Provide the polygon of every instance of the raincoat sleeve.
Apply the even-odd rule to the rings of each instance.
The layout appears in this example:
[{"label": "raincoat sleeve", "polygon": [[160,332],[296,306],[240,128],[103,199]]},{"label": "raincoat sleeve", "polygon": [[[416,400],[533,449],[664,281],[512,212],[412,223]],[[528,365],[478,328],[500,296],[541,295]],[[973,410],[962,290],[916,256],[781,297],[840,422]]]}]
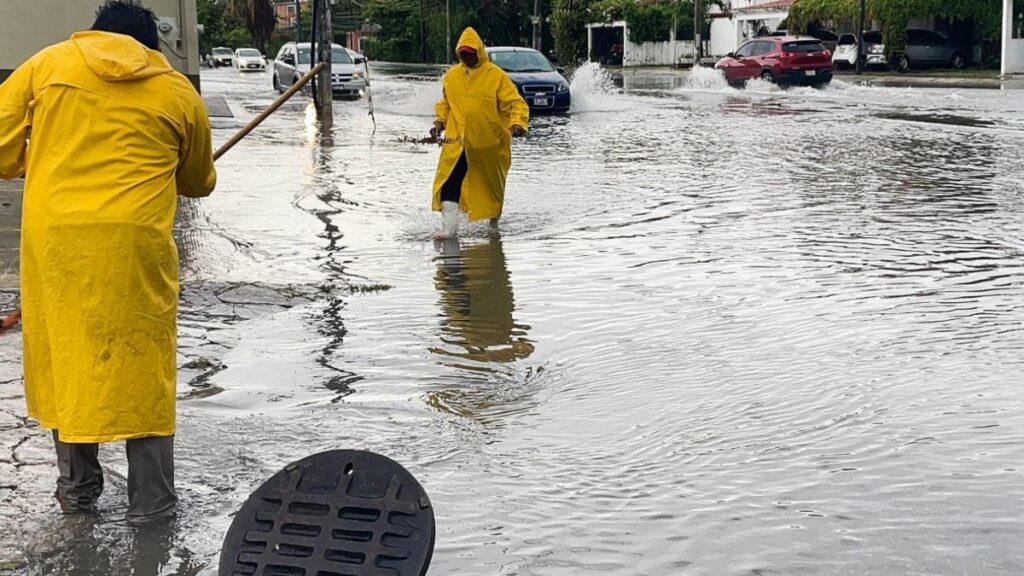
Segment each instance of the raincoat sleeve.
[{"label": "raincoat sleeve", "polygon": [[447,99],[447,92],[443,89],[442,99],[435,105],[435,111],[436,117],[435,124],[440,124],[447,125],[449,115],[451,109]]},{"label": "raincoat sleeve", "polygon": [[31,126],[31,110],[34,97],[32,83],[34,60],[30,60],[14,71],[9,78],[0,85],[0,178],[11,179],[24,175],[28,131]]},{"label": "raincoat sleeve", "polygon": [[208,116],[202,103],[194,108],[191,123],[187,126],[185,142],[183,144],[176,176],[178,189],[178,193],[183,196],[195,198],[208,196],[216,186],[216,174],[212,152],[212,135]]},{"label": "raincoat sleeve", "polygon": [[519,93],[515,85],[507,75],[502,75],[498,91],[498,107],[507,114],[510,120],[508,128],[510,129],[514,126],[518,126],[528,131],[529,123],[529,108],[525,101]]}]

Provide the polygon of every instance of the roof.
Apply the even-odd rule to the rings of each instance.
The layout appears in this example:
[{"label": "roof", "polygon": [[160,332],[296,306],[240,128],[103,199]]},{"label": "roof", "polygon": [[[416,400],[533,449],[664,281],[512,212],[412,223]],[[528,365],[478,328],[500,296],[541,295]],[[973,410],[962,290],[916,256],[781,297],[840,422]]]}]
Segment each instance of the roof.
[{"label": "roof", "polygon": [[532,48],[509,46],[497,46],[493,47],[486,47],[487,52],[538,52]]},{"label": "roof", "polygon": [[795,0],[771,0],[766,2],[761,3],[742,8],[738,8],[732,11],[738,13],[758,12],[767,11],[788,11],[793,5]]}]

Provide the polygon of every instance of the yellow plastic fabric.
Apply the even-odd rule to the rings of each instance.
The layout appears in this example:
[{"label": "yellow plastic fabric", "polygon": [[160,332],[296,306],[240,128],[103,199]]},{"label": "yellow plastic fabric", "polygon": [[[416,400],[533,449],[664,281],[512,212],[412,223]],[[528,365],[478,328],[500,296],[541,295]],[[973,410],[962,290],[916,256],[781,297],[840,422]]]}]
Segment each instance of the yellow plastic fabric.
[{"label": "yellow plastic fabric", "polygon": [[467,157],[468,171],[462,186],[460,205],[471,221],[496,218],[501,215],[507,174],[511,164],[511,127],[516,125],[528,130],[529,108],[506,73],[488,59],[483,41],[474,29],[468,27],[461,35],[457,47],[470,46],[477,50],[479,65],[472,69],[460,63],[452,67],[443,78],[443,98],[435,107],[437,122],[444,124],[446,142],[442,149],[433,187],[433,211],[441,210],[441,190],[464,151]]},{"label": "yellow plastic fabric", "polygon": [[20,253],[26,399],[29,413],[45,427],[60,429],[61,440],[72,443],[105,442],[175,433],[176,319],[178,293],[178,257],[172,230],[178,194],[194,197],[207,196],[215,186],[210,126],[202,100],[185,77],[174,71],[159,52],[148,50],[129,36],[87,31],[34,55],[0,86],[0,178],[26,176]]}]

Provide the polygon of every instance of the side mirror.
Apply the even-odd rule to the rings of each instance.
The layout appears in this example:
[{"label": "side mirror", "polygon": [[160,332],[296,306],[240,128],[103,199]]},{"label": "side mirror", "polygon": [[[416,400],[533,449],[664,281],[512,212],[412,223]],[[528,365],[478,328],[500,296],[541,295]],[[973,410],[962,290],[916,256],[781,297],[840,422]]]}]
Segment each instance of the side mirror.
[{"label": "side mirror", "polygon": [[565,73],[565,69],[562,67],[557,67],[556,70],[559,74],[564,75]]},{"label": "side mirror", "polygon": [[730,58],[734,58],[736,57],[735,53],[731,52],[727,54],[726,53],[726,57]]}]

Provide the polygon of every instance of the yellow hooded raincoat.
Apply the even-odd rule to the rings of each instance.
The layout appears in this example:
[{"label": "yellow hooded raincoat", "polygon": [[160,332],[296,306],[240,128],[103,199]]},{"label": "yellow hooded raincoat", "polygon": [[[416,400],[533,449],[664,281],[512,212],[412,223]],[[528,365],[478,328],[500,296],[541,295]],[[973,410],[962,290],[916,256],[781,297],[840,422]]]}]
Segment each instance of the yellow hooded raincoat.
[{"label": "yellow hooded raincoat", "polygon": [[26,177],[20,257],[26,399],[29,413],[45,427],[59,429],[62,441],[74,443],[105,442],[175,433],[176,328],[178,257],[172,234],[177,194],[195,197],[208,195],[215,185],[210,128],[204,105],[192,85],[171,68],[160,52],[149,50],[128,36],[101,32],[83,32],[34,56],[0,85],[0,178]]},{"label": "yellow hooded raincoat", "polygon": [[519,126],[527,130],[529,121],[529,108],[506,73],[488,59],[483,41],[474,29],[468,27],[460,37],[457,47],[469,46],[477,50],[480,65],[471,69],[460,63],[449,70],[443,80],[443,98],[436,106],[437,122],[444,123],[446,143],[443,147],[436,174],[433,191],[433,210],[441,210],[441,189],[463,153],[467,156],[468,171],[462,185],[460,207],[473,221],[496,218],[501,215],[507,174],[511,164],[511,126]]}]

